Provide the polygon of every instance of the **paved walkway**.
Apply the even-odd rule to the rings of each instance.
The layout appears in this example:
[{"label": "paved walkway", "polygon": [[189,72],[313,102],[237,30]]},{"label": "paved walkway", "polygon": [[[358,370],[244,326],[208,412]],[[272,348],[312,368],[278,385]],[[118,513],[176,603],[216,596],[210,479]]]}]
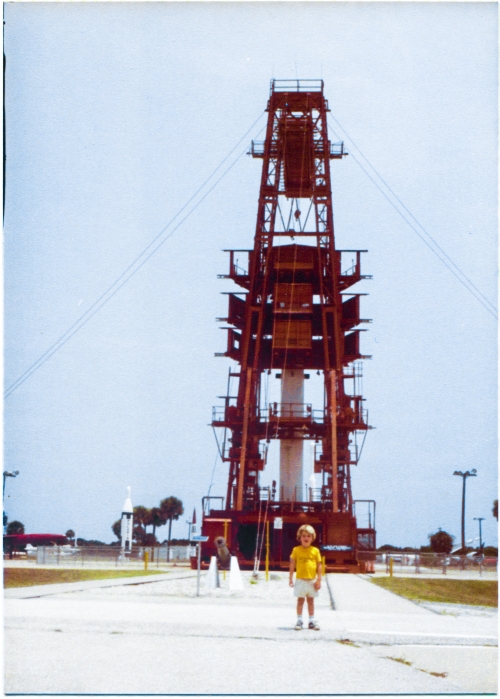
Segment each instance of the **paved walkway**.
[{"label": "paved walkway", "polygon": [[334,617],[337,628],[353,641],[369,643],[455,645],[497,645],[497,615],[475,616],[457,616],[438,614],[418,604],[394,594],[358,576],[346,575],[330,575],[328,579],[334,601],[336,613]]},{"label": "paved walkway", "polygon": [[128,585],[137,585],[168,580],[173,580],[196,576],[196,573],[188,571],[142,576],[126,577],[120,578],[120,577],[96,580],[85,580],[69,583],[48,584],[15,588],[9,588],[4,591],[4,597],[7,599],[25,599],[56,595],[62,593]]},{"label": "paved walkway", "polygon": [[[485,644],[496,643],[496,618],[492,613],[474,617],[441,615],[393,595],[356,575],[329,575],[336,611],[331,610],[328,591],[324,586],[317,601],[317,616],[321,623],[321,631],[294,631],[294,601],[285,574],[251,585],[247,574],[243,593],[230,592],[224,580],[221,589],[213,590],[203,587],[201,596],[196,598],[196,577],[147,577],[147,584],[129,584],[93,587],[29,599],[7,599],[5,603],[6,636],[5,685],[6,693],[135,693],[320,694],[380,694],[496,692],[496,648]],[[319,678],[311,689],[309,677]]]}]

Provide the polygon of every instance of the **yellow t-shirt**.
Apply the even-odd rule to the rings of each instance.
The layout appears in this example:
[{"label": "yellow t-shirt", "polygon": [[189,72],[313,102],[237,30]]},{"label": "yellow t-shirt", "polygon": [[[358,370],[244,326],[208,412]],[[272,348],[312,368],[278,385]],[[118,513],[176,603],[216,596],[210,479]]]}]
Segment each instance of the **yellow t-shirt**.
[{"label": "yellow t-shirt", "polygon": [[321,557],[319,549],[313,546],[305,547],[300,545],[293,548],[290,558],[296,561],[296,578],[312,580],[316,577],[318,565],[321,563]]}]

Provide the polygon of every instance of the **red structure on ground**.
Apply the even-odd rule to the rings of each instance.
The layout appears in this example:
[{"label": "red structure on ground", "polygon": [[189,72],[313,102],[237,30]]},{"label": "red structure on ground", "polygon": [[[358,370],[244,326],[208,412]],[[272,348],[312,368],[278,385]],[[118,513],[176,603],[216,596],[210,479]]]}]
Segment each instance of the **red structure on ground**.
[{"label": "red structure on ground", "polygon": [[[329,160],[345,157],[343,144],[331,144],[327,132],[328,104],[323,93],[323,80],[272,81],[265,142],[252,142],[251,154],[263,162],[254,246],[252,250],[230,250],[229,274],[222,276],[235,282],[243,291],[229,294],[228,322],[228,345],[224,355],[239,363],[239,370],[230,372],[225,406],[214,408],[213,427],[225,429],[221,457],[230,465],[226,498],[204,498],[202,532],[210,538],[201,550],[204,558],[215,554],[214,537],[225,535],[230,551],[240,559],[240,565],[262,565],[267,552],[272,568],[286,567],[299,524],[313,524],[328,570],[367,570],[358,552],[375,550],[374,501],[362,501],[368,509],[368,523],[363,529],[357,527],[349,468],[359,460],[357,437],[370,429],[358,386],[361,375],[360,330],[360,296],[350,288],[365,277],[361,271],[361,251],[337,250],[335,245]],[[280,476],[265,488],[259,483],[267,462],[267,447],[271,440],[280,440]],[[303,401],[308,369],[323,379],[323,404],[316,407]],[[304,442],[314,442],[314,471],[321,484],[303,482]],[[268,403],[268,381],[280,380],[281,401]],[[353,261],[350,269],[344,269],[347,256]],[[237,389],[231,397],[230,385],[237,383]],[[246,255],[245,269],[239,260]]]},{"label": "red structure on ground", "polygon": [[9,554],[12,559],[12,552],[21,552],[25,551],[27,545],[38,546],[57,546],[66,545],[69,543],[67,538],[65,535],[53,534],[17,534],[13,535],[3,535],[3,548],[4,552]]}]

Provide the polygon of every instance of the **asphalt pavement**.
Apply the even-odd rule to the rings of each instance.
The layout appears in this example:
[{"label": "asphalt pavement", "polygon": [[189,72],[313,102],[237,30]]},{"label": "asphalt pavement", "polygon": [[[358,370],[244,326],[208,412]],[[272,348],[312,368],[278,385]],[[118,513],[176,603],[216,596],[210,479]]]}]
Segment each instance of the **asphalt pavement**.
[{"label": "asphalt pavement", "polygon": [[335,607],[324,584],[317,601],[316,614],[322,630],[295,631],[295,602],[285,574],[272,574],[267,582],[262,574],[255,585],[245,573],[243,592],[231,592],[225,579],[217,590],[202,585],[200,597],[196,597],[196,577],[188,571],[178,574],[137,580],[94,581],[94,585],[78,589],[63,585],[43,596],[24,598],[11,589],[5,602],[5,692],[32,694],[302,694],[428,694],[495,693],[497,684],[497,648],[496,613],[491,611],[442,613],[397,597],[358,575],[328,575],[328,580]]}]

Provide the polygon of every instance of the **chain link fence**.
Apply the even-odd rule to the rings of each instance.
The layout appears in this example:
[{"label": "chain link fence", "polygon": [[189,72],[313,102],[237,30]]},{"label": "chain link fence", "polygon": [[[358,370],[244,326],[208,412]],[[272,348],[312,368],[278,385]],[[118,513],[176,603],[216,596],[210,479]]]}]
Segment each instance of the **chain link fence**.
[{"label": "chain link fence", "polygon": [[394,574],[404,575],[413,574],[417,575],[422,574],[462,575],[497,578],[498,558],[482,556],[457,556],[450,554],[421,553],[384,553],[370,554],[375,560],[375,572],[391,573],[391,567]]},{"label": "chain link fence", "polygon": [[[103,546],[98,547],[40,546],[27,552],[28,560],[42,566],[110,568],[120,568],[141,569],[145,567],[145,554],[147,553],[148,569],[160,569],[174,564],[189,565],[190,559],[196,555],[196,546],[165,546],[145,547],[135,546],[129,554],[123,555],[121,547]],[[454,576],[497,578],[498,558],[482,556],[457,556],[450,554],[414,553],[401,553],[397,552],[379,553],[368,551],[358,551],[358,559],[368,562],[370,572],[400,575],[456,575]]]},{"label": "chain link fence", "polygon": [[28,560],[35,560],[37,565],[50,566],[75,567],[99,567],[108,568],[112,567],[137,569],[145,567],[145,556],[147,552],[148,568],[152,569],[165,567],[169,564],[181,563],[188,564],[191,557],[196,555],[196,548],[192,546],[177,546],[133,547],[131,552],[124,556],[121,547],[99,547],[39,546],[34,550],[27,552]]}]

